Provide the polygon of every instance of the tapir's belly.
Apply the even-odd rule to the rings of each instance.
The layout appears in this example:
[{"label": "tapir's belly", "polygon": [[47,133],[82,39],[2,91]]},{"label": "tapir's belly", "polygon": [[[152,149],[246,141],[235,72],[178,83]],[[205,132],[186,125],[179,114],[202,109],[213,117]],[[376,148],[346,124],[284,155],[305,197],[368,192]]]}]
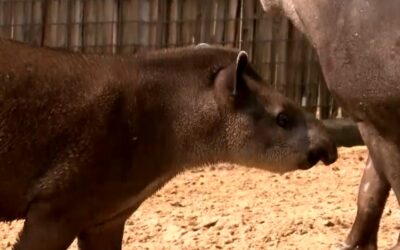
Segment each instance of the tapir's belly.
[{"label": "tapir's belly", "polygon": [[395,75],[386,75],[384,71],[378,69],[374,70],[371,65],[358,61],[359,65],[345,65],[333,64],[331,70],[325,70],[327,84],[330,91],[334,97],[345,110],[354,120],[370,124],[383,134],[400,138],[400,106],[400,73],[397,79]]}]

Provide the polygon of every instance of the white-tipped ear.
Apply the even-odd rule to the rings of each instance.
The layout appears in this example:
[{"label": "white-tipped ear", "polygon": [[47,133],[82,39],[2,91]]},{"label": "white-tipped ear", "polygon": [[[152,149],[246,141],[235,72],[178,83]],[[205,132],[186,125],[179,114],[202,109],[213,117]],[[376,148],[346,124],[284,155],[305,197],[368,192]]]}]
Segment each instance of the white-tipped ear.
[{"label": "white-tipped ear", "polygon": [[194,47],[197,49],[200,48],[200,49],[203,48],[207,48],[211,47],[209,44],[205,43],[200,43]]},{"label": "white-tipped ear", "polygon": [[237,93],[237,87],[238,81],[239,81],[244,70],[248,63],[248,54],[244,51],[240,51],[237,56],[236,63],[236,73],[235,78],[232,95],[236,95]]}]

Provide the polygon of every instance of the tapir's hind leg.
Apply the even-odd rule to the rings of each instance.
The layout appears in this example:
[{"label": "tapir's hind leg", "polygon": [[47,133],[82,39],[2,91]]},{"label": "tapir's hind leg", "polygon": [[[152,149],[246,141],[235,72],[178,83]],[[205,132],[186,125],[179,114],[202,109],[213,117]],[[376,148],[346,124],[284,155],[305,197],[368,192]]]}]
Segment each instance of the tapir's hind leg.
[{"label": "tapir's hind leg", "polygon": [[[369,206],[367,207],[373,209],[372,215],[368,214],[368,218],[373,218],[371,215],[378,216],[378,211],[380,218],[389,187],[388,189],[388,184],[394,192],[398,201],[400,201],[400,152],[397,139],[400,137],[400,134],[396,134],[383,136],[372,125],[367,123],[360,123],[359,126],[360,132],[368,148],[370,156],[372,160],[375,171],[375,176],[379,178],[373,178],[375,181],[378,180],[378,182],[373,182],[375,187],[367,192],[366,197],[371,197],[367,201],[373,204],[377,204],[381,206]],[[382,193],[385,193],[385,199],[383,199]],[[356,248],[360,250],[365,248]],[[362,226],[366,227],[369,225],[364,225]],[[375,199],[379,197],[379,200]],[[374,240],[376,241],[376,235]],[[381,187],[382,189],[376,188]],[[378,192],[380,190],[383,192]]]},{"label": "tapir's hind leg", "polygon": [[378,175],[370,157],[368,158],[359,189],[357,207],[357,213],[355,221],[349,234],[342,248],[343,249],[377,249],[377,234],[378,232],[380,219],[390,190],[390,186],[386,179]]},{"label": "tapir's hind leg", "polygon": [[54,214],[49,211],[49,206],[46,204],[36,204],[31,206],[28,213],[21,233],[18,241],[13,247],[14,250],[63,250],[67,249],[74,239],[76,235],[70,221]]}]

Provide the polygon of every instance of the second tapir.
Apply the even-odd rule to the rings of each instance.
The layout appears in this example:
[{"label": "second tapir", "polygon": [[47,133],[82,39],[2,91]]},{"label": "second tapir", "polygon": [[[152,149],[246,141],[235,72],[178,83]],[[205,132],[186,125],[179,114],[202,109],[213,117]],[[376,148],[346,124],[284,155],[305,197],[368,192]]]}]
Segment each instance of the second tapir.
[{"label": "second tapir", "polygon": [[14,249],[46,250],[66,249],[77,236],[79,249],[120,249],[125,221],[143,201],[179,172],[190,166],[226,161],[282,172],[309,168],[321,160],[327,164],[334,162],[337,156],[336,147],[321,124],[263,82],[250,66],[245,53],[221,48],[188,48],[150,53],[135,57],[84,55],[51,49],[31,47],[20,43],[0,40],[0,216],[2,220],[27,219]]}]

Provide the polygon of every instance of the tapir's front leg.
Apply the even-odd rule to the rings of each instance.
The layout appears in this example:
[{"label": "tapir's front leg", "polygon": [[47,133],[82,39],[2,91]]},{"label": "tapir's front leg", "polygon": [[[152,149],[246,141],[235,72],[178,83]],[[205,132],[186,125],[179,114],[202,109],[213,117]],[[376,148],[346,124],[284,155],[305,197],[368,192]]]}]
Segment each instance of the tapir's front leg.
[{"label": "tapir's front leg", "polygon": [[113,221],[90,229],[80,234],[78,238],[78,245],[80,250],[96,250],[94,249],[103,250],[101,249],[108,250],[121,250],[124,228],[125,220],[119,220],[117,221]]},{"label": "tapir's front leg", "polygon": [[380,221],[385,205],[390,189],[390,185],[386,179],[378,174],[369,155],[364,171],[360,186],[359,188],[357,213],[355,221],[352,227],[351,231],[341,249],[349,250],[352,249],[364,249],[373,250],[377,249],[377,235]]},{"label": "tapir's front leg", "polygon": [[117,216],[101,224],[88,229],[78,235],[78,245],[80,250],[121,250],[122,246],[122,242],[125,222],[130,215],[135,211],[137,207],[126,210]]},{"label": "tapir's front leg", "polygon": [[77,233],[76,231],[77,225],[69,219],[70,214],[67,215],[58,213],[61,211],[54,211],[52,208],[52,204],[48,202],[36,202],[31,204],[24,225],[23,229],[16,244],[13,246],[13,250],[52,250],[67,249],[68,247],[73,241]]}]

